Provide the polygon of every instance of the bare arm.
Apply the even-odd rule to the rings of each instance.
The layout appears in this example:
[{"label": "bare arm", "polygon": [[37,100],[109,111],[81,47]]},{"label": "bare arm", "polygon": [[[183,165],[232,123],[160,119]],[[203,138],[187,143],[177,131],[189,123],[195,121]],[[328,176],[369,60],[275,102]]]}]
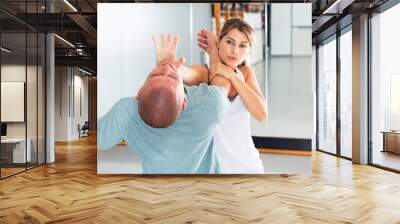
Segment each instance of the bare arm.
[{"label": "bare arm", "polygon": [[233,85],[236,89],[247,109],[252,115],[254,117],[259,121],[267,119],[267,106],[264,99],[262,95],[257,81],[254,74],[253,69],[249,66],[243,66],[240,70],[242,73],[247,75],[247,80],[243,81],[236,76],[234,76],[230,79]]},{"label": "bare arm", "polygon": [[187,85],[197,85],[201,83],[208,83],[208,70],[206,67],[199,65],[193,65],[189,67],[186,66],[182,66],[178,69],[178,73],[182,76],[183,80],[183,82]]}]

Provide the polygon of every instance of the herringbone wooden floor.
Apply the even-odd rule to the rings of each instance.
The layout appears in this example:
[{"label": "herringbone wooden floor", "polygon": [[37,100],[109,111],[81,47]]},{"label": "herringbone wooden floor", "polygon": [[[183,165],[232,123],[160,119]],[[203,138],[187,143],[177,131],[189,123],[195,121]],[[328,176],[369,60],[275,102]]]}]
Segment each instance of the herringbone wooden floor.
[{"label": "herringbone wooden floor", "polygon": [[374,223],[400,223],[400,175],[368,166],[353,165],[350,161],[336,158],[332,156],[317,152],[313,154],[313,176],[287,175],[274,175],[252,176],[245,175],[223,176],[152,176],[135,175],[99,176],[96,173],[96,143],[94,137],[67,144],[57,145],[56,156],[56,163],[40,167],[4,180],[0,181],[0,223],[180,223]]}]

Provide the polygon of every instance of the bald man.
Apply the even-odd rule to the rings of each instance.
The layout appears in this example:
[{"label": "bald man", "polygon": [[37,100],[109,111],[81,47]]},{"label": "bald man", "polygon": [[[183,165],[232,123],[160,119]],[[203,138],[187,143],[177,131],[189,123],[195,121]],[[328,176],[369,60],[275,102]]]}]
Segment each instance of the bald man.
[{"label": "bald man", "polygon": [[201,84],[197,86],[184,86],[182,78],[182,72],[198,73],[203,75],[209,71],[198,66],[185,67],[183,58],[176,60],[176,54],[179,38],[161,35],[161,45],[158,45],[154,37],[153,41],[156,48],[157,64],[156,68],[151,71],[136,97],[127,97],[120,100],[99,120],[98,145],[100,150],[111,148],[124,139],[128,147],[136,152],[142,160],[143,173],[148,174],[205,174],[218,173],[218,166],[212,146],[212,137],[217,126],[229,104],[227,96],[231,86],[229,81],[219,76],[215,76],[211,81],[211,85]]}]

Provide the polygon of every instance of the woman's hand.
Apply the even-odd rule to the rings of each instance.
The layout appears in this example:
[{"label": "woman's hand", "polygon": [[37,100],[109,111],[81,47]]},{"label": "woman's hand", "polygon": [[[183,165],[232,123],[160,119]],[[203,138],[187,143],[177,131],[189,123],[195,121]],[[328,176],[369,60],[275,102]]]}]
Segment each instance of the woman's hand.
[{"label": "woman's hand", "polygon": [[218,43],[216,34],[204,28],[197,33],[198,39],[198,46],[208,53],[211,57],[212,54],[218,54]]},{"label": "woman's hand", "polygon": [[157,43],[155,36],[151,37],[154,45],[156,49],[156,63],[158,66],[161,62],[166,61],[168,61],[172,63],[178,68],[182,65],[184,64],[184,58],[180,58],[178,61],[176,58],[176,54],[179,41],[179,37],[177,36],[172,37],[169,33],[167,37],[167,39],[162,33],[161,36],[161,43],[160,47]]},{"label": "woman's hand", "polygon": [[235,77],[235,73],[233,69],[221,63],[216,63],[212,65],[211,64],[209,71],[209,80],[211,80],[217,75],[221,76],[229,80],[230,81]]}]

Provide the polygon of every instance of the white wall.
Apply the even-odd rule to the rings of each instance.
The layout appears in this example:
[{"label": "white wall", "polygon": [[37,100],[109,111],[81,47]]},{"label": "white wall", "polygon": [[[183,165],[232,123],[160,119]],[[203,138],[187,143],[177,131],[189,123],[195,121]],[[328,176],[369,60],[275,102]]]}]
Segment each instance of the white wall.
[{"label": "white wall", "polygon": [[271,4],[271,15],[270,17],[271,21],[271,55],[291,55],[291,4],[282,3],[284,4]]},{"label": "white wall", "polygon": [[67,133],[68,133],[67,119],[69,115],[68,112],[69,103],[68,102],[69,98],[68,93],[69,80],[68,71],[68,67],[56,67],[55,70],[55,127],[55,141],[68,141]]},{"label": "white wall", "polygon": [[[179,34],[180,42],[177,57],[185,57],[187,65],[203,63],[201,52],[197,45],[196,34],[200,29],[205,27],[211,30],[211,5],[206,3],[196,4],[189,3],[185,4],[114,4],[100,3],[98,7],[98,81],[97,86],[98,118],[102,117],[121,97],[134,96],[150,72],[155,66],[155,51],[151,39],[152,35],[157,35],[158,39],[160,33]],[[98,173],[141,173],[140,169],[133,164],[137,164],[135,153],[123,146],[106,151],[98,151]]]},{"label": "white wall", "polygon": [[311,33],[312,28],[311,19],[311,3],[296,3],[292,4],[289,3],[285,4],[271,4],[271,14],[270,18],[271,30],[271,56],[278,56],[292,55],[297,56],[309,56],[312,54],[311,47],[311,42],[312,38]]},{"label": "white wall", "polygon": [[73,138],[78,138],[79,136],[78,127],[78,123],[81,127],[85,122],[86,121],[88,121],[88,77],[86,76],[81,76],[84,74],[79,71],[75,69],[74,80],[73,84],[74,86],[74,90],[72,98],[74,99],[72,111],[73,111],[72,115],[71,124],[72,129],[71,130],[71,134]]},{"label": "white wall", "polygon": [[198,3],[192,3],[192,14],[191,18],[192,26],[191,36],[192,34],[191,42],[192,60],[192,64],[200,64],[205,65],[208,61],[204,60],[206,56],[204,55],[206,54],[201,48],[197,47],[197,32],[203,28],[207,28],[209,30],[213,29],[212,28],[212,22],[211,17],[212,15],[211,10],[211,6],[210,4]]},{"label": "white wall", "polygon": [[[78,124],[83,125],[88,119],[88,78],[81,72],[75,68],[69,67],[56,67],[55,72],[56,73],[55,82],[56,89],[55,94],[55,141],[67,141],[79,138],[78,128]],[[80,113],[77,105],[82,105],[82,113]],[[80,90],[80,98],[79,96],[78,90]]]},{"label": "white wall", "polygon": [[297,4],[292,4],[292,54],[295,56],[309,56],[313,53],[310,46],[312,41],[312,21],[311,17],[312,9],[311,11],[312,3],[305,3],[301,4],[295,3]]}]

